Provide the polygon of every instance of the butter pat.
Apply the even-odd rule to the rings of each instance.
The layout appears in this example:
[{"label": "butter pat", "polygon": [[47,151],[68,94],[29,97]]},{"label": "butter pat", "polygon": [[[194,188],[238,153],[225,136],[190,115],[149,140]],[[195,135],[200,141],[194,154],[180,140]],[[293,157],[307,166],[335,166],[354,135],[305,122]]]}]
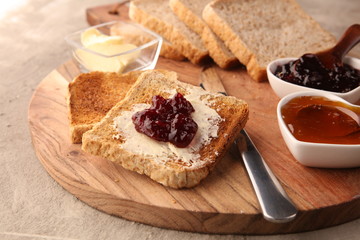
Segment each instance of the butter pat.
[{"label": "butter pat", "polygon": [[123,37],[121,36],[110,36],[100,33],[97,29],[93,28],[85,31],[81,34],[81,42],[84,47],[88,47],[93,44],[101,42],[106,42],[112,44],[123,44]]},{"label": "butter pat", "polygon": [[119,55],[121,53],[135,49],[137,46],[133,44],[125,43],[124,44],[123,37],[119,36],[108,36],[101,33],[96,29],[90,29],[83,32],[81,36],[81,40],[82,44],[86,49],[79,49],[75,52],[77,56],[81,62],[88,70],[92,71],[115,72],[119,73],[123,72],[127,65],[135,61],[139,57],[140,51],[133,51],[127,54]]}]

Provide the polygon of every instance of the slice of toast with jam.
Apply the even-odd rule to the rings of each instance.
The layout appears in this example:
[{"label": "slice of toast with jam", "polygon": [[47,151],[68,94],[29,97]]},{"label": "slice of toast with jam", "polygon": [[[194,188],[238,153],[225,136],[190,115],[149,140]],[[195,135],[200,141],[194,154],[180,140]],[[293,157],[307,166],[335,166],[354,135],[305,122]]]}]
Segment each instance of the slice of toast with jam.
[{"label": "slice of toast with jam", "polygon": [[[178,81],[176,72],[162,70],[149,70],[142,73],[127,94],[125,98],[114,106],[101,121],[83,135],[82,142],[82,149],[91,154],[100,156],[119,164],[125,168],[146,175],[152,179],[166,186],[174,188],[192,187],[200,183],[209,173],[224,155],[241,130],[245,126],[249,112],[247,103],[237,98],[210,93],[198,87]],[[166,99],[177,97],[179,92],[195,108],[190,117],[195,121],[198,127],[195,135],[189,145],[178,147],[169,142],[156,140],[136,130],[133,121],[133,117],[135,113],[151,108],[153,96],[160,96]],[[173,129],[171,124],[171,133],[178,134],[177,129]],[[152,126],[153,122],[146,122],[145,125]]]}]

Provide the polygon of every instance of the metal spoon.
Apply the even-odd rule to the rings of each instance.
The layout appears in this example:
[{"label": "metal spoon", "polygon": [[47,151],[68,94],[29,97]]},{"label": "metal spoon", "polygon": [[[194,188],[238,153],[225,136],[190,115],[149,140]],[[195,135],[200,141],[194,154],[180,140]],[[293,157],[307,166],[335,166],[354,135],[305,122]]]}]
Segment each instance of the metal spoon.
[{"label": "metal spoon", "polygon": [[[254,189],[262,211],[263,217],[270,222],[281,223],[292,221],[296,216],[297,210],[270,169],[267,165],[245,130],[243,129],[239,138],[236,142]],[[214,68],[204,68],[202,72],[201,79],[202,83],[199,85],[211,92],[218,92],[226,95],[226,92],[221,81]]]}]

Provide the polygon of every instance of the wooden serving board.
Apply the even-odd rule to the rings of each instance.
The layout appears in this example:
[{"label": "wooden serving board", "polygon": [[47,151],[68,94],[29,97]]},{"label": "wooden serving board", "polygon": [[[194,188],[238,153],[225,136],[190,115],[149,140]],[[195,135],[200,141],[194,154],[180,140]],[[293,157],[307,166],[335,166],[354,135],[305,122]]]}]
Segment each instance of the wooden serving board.
[{"label": "wooden serving board", "polygon": [[[245,127],[255,144],[299,211],[298,215],[294,221],[287,223],[272,223],[263,219],[255,194],[242,161],[229,153],[216,167],[212,173],[195,188],[178,190],[167,188],[142,175],[127,170],[107,160],[87,154],[81,150],[81,146],[70,142],[66,100],[68,82],[81,72],[73,62],[69,61],[50,73],[39,85],[34,93],[29,106],[29,124],[35,152],[46,170],[59,184],[79,199],[98,210],[133,221],[160,227],[194,232],[215,233],[266,234],[299,232],[319,229],[347,222],[360,217],[360,168],[348,169],[321,169],[304,167],[292,157],[283,140],[277,125],[276,110],[278,99],[267,82],[257,83],[248,76],[245,70],[240,68],[227,71],[215,67],[229,94],[246,100],[250,107],[250,119]],[[180,80],[197,85],[200,83],[201,68],[188,62],[178,62],[160,58],[156,68],[163,68],[178,72]],[[109,5],[100,8],[103,13],[114,7]],[[99,9],[89,9],[93,13]]]}]

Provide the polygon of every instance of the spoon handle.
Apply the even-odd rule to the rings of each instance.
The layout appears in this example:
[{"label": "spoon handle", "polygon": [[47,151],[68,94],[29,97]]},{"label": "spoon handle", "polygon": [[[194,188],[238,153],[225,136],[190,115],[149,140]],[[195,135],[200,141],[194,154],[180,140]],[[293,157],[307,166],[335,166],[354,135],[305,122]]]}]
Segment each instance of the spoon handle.
[{"label": "spoon handle", "polygon": [[333,55],[339,59],[341,59],[356,45],[360,42],[360,24],[355,24],[351,26],[350,26],[342,36],[338,42],[333,48]]}]

